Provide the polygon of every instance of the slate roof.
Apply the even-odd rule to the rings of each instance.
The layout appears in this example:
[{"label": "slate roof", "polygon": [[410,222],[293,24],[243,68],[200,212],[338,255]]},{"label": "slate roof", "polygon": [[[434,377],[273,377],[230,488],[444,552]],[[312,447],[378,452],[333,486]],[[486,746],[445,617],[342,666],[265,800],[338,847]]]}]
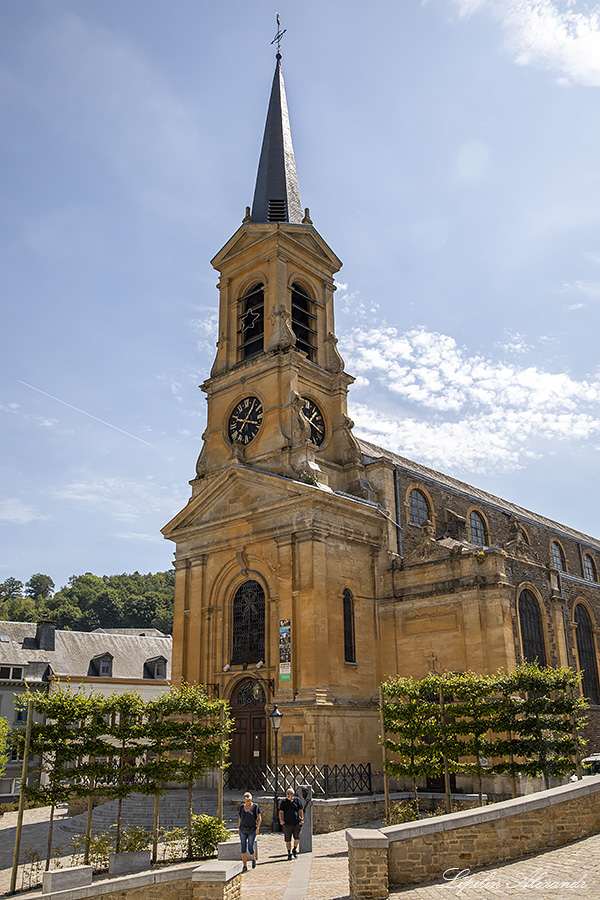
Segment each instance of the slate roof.
[{"label": "slate roof", "polygon": [[561,524],[518,505],[505,500],[478,488],[401,456],[364,440],[357,439],[366,462],[381,458],[387,459],[400,469],[414,476],[415,480],[434,484],[451,492],[478,501],[483,505],[491,506],[510,515],[514,515],[524,522],[528,521],[556,534],[560,534],[600,550],[600,540]]},{"label": "slate roof", "polygon": [[[272,221],[282,221],[301,225],[303,217],[287,104],[285,89],[279,54],[278,53],[268,109],[251,214],[254,223],[266,223]],[[273,201],[283,203],[284,217],[270,215],[270,205]]]},{"label": "slate roof", "polygon": [[[161,655],[167,659],[167,677],[170,677],[170,665],[172,653],[172,637],[142,636],[138,634],[117,634],[102,632],[55,631],[55,651],[38,649],[36,641],[36,623],[0,621],[0,665],[29,666],[25,673],[25,679],[41,680],[48,664],[56,675],[69,676],[74,682],[88,676],[90,660],[109,652],[113,658],[111,678],[142,679],[144,675],[144,662]],[[2,640],[2,636],[8,637],[8,641]]]}]

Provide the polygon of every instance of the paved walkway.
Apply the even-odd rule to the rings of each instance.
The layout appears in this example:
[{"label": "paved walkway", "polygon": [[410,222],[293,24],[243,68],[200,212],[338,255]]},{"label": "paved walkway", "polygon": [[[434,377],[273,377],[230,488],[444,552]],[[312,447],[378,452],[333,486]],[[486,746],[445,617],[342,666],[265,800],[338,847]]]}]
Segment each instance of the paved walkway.
[{"label": "paved walkway", "polygon": [[[520,861],[473,872],[456,870],[446,879],[432,884],[392,891],[390,897],[394,900],[448,900],[453,897],[469,900],[592,900],[600,899],[600,834],[579,842]],[[282,835],[266,833],[259,837],[259,862],[256,868],[243,874],[242,900],[348,900],[347,848],[344,830],[330,834],[313,836],[313,853],[299,855],[297,860],[288,861]],[[37,851],[43,860],[46,851],[48,808],[25,811],[21,853],[32,855]],[[16,813],[9,813],[0,818],[0,894],[9,891],[16,820]],[[65,812],[58,810],[55,819],[55,845],[66,847],[68,835],[61,836],[61,824],[67,817]],[[26,894],[31,899],[40,895],[38,890]],[[22,890],[22,880],[19,874],[17,889]],[[379,823],[372,823],[370,827],[377,827]]]}]

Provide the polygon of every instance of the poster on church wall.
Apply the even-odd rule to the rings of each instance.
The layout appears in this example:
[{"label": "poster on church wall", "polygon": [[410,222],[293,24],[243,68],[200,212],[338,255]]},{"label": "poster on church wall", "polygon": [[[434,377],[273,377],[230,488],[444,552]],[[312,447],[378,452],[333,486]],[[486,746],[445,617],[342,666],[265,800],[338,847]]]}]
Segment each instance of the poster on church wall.
[{"label": "poster on church wall", "polygon": [[279,678],[280,682],[287,682],[291,681],[291,625],[290,620],[280,620],[279,625]]}]

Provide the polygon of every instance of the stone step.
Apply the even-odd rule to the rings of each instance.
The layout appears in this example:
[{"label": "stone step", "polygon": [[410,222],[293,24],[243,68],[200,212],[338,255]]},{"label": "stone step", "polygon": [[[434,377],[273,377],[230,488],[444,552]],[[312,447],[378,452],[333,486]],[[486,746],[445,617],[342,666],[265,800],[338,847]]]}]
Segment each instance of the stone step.
[{"label": "stone step", "polygon": [[[154,816],[154,796],[136,794],[124,800],[122,804],[121,820],[123,828],[132,827],[141,827],[151,830]],[[159,811],[159,821],[161,828],[186,827],[187,821],[188,791],[172,791],[160,798]],[[114,800],[94,808],[92,816],[92,833],[104,833],[116,823],[118,812],[118,801]],[[195,815],[217,815],[217,801],[216,792],[198,792],[193,793],[193,810]],[[82,813],[63,822],[60,829],[67,834],[85,834],[87,822],[87,813]],[[237,827],[237,813],[238,799],[224,798],[224,820],[228,828]]]}]

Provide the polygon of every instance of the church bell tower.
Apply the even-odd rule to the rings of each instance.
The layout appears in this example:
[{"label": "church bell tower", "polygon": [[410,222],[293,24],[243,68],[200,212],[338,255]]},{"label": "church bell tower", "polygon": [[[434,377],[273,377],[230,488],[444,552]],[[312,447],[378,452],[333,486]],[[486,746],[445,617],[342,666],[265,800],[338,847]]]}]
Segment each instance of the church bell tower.
[{"label": "church bell tower", "polygon": [[[201,386],[207,398],[207,421],[189,502],[162,531],[176,545],[173,647],[173,681],[206,684],[230,702],[235,723],[230,760],[235,766],[264,765],[273,761],[272,736],[266,726],[267,711],[275,701],[285,717],[281,729],[282,763],[317,765],[377,760],[377,685],[373,652],[374,634],[375,557],[382,543],[382,517],[369,496],[360,451],[347,414],[347,390],[352,381],[337,350],[334,323],[334,276],[342,264],[314,227],[308,209],[302,210],[281,63],[278,51],[253,201],[238,229],[211,262],[219,274],[219,318],[217,352],[208,378]],[[356,658],[361,644],[371,647],[359,670]],[[371,722],[365,739],[365,719]]]},{"label": "church bell tower", "polygon": [[202,386],[208,401],[207,426],[193,486],[194,494],[202,488],[202,480],[236,462],[281,475],[341,487],[351,481],[350,472],[361,457],[346,412],[347,386],[354,380],[345,373],[334,332],[334,276],[342,264],[314,227],[308,209],[302,210],[281,63],[281,54],[277,55],[252,208],[248,207],[241,226],[211,262],[219,272],[219,329],[216,357],[209,377]]}]

